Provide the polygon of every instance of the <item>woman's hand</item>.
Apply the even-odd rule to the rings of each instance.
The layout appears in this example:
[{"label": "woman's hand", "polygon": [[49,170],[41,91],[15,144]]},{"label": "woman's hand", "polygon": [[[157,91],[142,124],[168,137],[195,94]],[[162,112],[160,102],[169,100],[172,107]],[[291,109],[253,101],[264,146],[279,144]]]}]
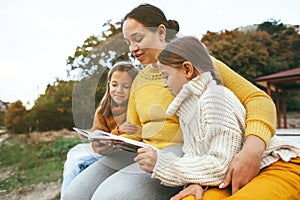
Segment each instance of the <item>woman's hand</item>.
[{"label": "woman's hand", "polygon": [[204,191],[201,185],[197,184],[191,184],[185,188],[176,195],[171,198],[170,200],[180,200],[186,197],[190,196],[194,196],[195,198],[195,200],[201,200],[203,195]]},{"label": "woman's hand", "polygon": [[135,134],[139,130],[138,126],[137,126],[133,124],[128,122],[125,122],[119,126],[118,129],[118,133],[121,134]]},{"label": "woman's hand", "polygon": [[104,155],[106,155],[118,150],[118,148],[116,148],[114,144],[109,140],[96,140],[98,141],[93,141],[92,143],[92,147],[94,151],[94,152]]},{"label": "woman's hand", "polygon": [[155,150],[148,148],[142,148],[138,149],[138,156],[134,158],[134,161],[138,163],[139,164],[141,169],[147,172],[152,173],[157,160],[157,152]]},{"label": "woman's hand", "polygon": [[219,188],[224,188],[228,186],[231,181],[232,187],[232,195],[248,183],[255,177],[257,176],[260,170],[260,164],[262,160],[262,155],[265,149],[265,143],[258,137],[253,135],[249,135],[242,150],[235,156],[222,183],[219,186]]}]

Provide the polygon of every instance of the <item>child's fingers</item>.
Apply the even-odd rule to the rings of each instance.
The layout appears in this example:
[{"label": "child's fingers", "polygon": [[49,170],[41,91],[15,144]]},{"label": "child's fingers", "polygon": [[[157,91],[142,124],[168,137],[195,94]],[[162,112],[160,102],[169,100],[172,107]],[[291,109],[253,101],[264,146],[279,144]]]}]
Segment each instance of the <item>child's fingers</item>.
[{"label": "child's fingers", "polygon": [[141,154],[142,153],[146,153],[148,150],[148,148],[139,148],[137,151],[137,153]]}]

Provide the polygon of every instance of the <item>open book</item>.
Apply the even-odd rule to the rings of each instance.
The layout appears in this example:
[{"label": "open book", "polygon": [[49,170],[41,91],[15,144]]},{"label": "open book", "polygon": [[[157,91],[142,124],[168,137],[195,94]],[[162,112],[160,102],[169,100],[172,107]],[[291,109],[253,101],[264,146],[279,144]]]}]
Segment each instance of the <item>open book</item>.
[{"label": "open book", "polygon": [[137,149],[140,148],[151,148],[155,150],[157,150],[159,149],[151,145],[147,144],[143,142],[140,142],[130,139],[120,136],[115,135],[101,130],[96,130],[91,132],[86,130],[81,129],[74,127],[73,128],[73,129],[85,138],[86,138],[91,141],[96,141],[103,142],[108,141],[112,142],[115,146],[124,150],[132,152],[137,152]]}]

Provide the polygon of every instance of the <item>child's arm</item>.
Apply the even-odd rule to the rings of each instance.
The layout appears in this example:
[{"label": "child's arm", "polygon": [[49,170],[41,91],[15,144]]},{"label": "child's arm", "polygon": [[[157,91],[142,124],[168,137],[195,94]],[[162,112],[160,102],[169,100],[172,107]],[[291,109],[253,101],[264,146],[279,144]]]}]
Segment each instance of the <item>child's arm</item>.
[{"label": "child's arm", "polygon": [[[224,178],[227,170],[231,161],[241,148],[244,134],[245,122],[245,117],[246,113],[244,108],[235,96],[226,88],[220,86],[216,86],[208,89],[201,97],[199,101],[199,111],[195,112],[193,116],[185,116],[191,118],[191,122],[181,124],[183,128],[185,137],[183,149],[185,154],[183,157],[179,157],[174,154],[162,152],[158,151],[157,160],[151,177],[160,179],[164,185],[171,186],[176,186],[185,185],[191,183],[197,183],[203,186],[216,186],[220,184]],[[190,105],[183,105],[182,110],[187,111]],[[186,117],[182,114],[181,118],[184,119]]]},{"label": "child's arm", "polygon": [[102,130],[106,132],[111,132],[108,127],[105,119],[100,115],[99,116],[100,105],[96,110],[95,112],[93,124],[92,130],[100,130],[98,129]]}]

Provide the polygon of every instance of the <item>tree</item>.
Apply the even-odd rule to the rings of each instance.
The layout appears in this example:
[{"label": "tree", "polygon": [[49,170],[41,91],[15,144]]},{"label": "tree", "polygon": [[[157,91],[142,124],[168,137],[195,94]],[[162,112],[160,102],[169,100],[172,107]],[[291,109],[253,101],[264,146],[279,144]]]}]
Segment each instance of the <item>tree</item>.
[{"label": "tree", "polygon": [[[241,29],[236,29],[231,31],[217,32],[208,32],[202,37],[202,42],[206,44],[212,55],[229,65],[232,68],[238,73],[255,84],[255,78],[267,75],[281,71],[298,67],[300,66],[300,42],[299,25],[291,26],[293,25],[285,25],[276,21],[270,21],[254,26]],[[294,109],[300,106],[297,103],[299,94],[298,96],[293,93],[287,95],[287,110],[296,110]]]},{"label": "tree", "polygon": [[282,66],[282,68],[286,69],[290,69],[295,68],[300,66],[300,38],[299,25],[285,25],[281,23],[279,23],[279,21],[274,20],[272,21],[267,22],[269,21],[263,23],[258,26],[258,30],[265,31],[269,33],[271,35],[272,39],[278,43],[278,47],[276,53],[275,51],[273,56],[279,58],[276,60],[278,65]]},{"label": "tree", "polygon": [[19,100],[10,105],[7,110],[4,117],[4,125],[6,126],[7,130],[13,133],[20,133],[28,131],[28,126],[26,118],[27,118],[27,111],[25,107],[21,101]]},{"label": "tree", "polygon": [[86,39],[81,47],[78,46],[73,56],[69,56],[67,60],[68,73],[70,74],[71,71],[78,69],[82,70],[81,71],[82,78],[89,76],[95,73],[103,72],[103,68],[109,68],[116,62],[120,60],[129,60],[128,47],[123,38],[121,27],[121,22],[112,23],[109,21],[102,26],[107,28],[107,30],[103,31],[101,36],[99,37],[93,35]]},{"label": "tree", "polygon": [[259,25],[245,28],[243,29],[236,29],[231,31],[217,32],[208,32],[203,36],[202,41],[208,48],[211,51],[212,55],[226,63],[237,72],[249,80],[254,83],[254,79],[258,77],[297,67],[300,65],[300,47],[300,36],[298,32],[299,26],[287,26],[277,22],[271,21],[273,22],[265,22]]},{"label": "tree", "polygon": [[0,100],[0,126],[4,126],[4,119],[5,113],[9,106],[9,103],[5,102],[4,102]]},{"label": "tree", "polygon": [[30,112],[30,117],[33,122],[33,129],[40,131],[55,130],[59,130],[65,128],[71,129],[74,125],[72,114],[72,94],[74,82],[72,81],[62,81],[60,80],[52,85],[48,85],[44,95],[41,95],[36,101],[33,107]]},{"label": "tree", "polygon": [[273,49],[277,47],[272,41],[268,33],[264,32],[243,32],[236,29],[232,31],[227,31],[219,33],[215,33],[209,32],[202,38],[202,42],[206,44],[212,55],[226,63],[242,76],[253,82],[256,77],[261,76],[267,71],[270,71],[270,66],[267,64],[270,58],[269,49]]},{"label": "tree", "polygon": [[287,28],[286,25],[285,25],[278,20],[273,19],[269,19],[271,20],[262,23],[258,25],[258,26],[257,30],[260,31],[265,31],[269,33],[271,35],[272,35],[285,30]]}]

